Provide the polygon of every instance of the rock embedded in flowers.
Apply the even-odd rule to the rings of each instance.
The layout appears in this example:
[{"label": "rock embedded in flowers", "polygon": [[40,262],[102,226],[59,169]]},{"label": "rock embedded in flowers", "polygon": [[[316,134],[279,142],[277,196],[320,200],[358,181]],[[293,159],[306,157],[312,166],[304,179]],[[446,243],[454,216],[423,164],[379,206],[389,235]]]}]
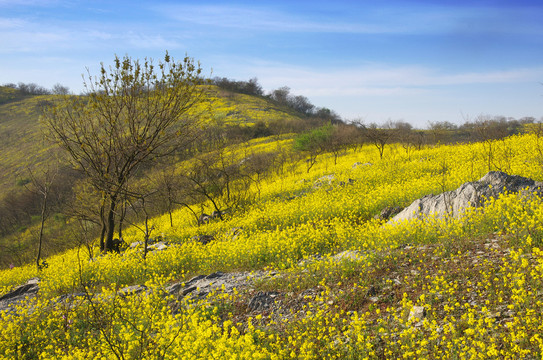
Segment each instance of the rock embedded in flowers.
[{"label": "rock embedded in flowers", "polygon": [[360,253],[359,251],[353,250],[346,250],[335,255],[331,258],[335,261],[340,261],[346,259],[353,261],[358,261],[362,259],[363,259],[363,257]]},{"label": "rock embedded in flowers", "polygon": [[380,214],[374,216],[374,219],[379,220],[387,220],[391,217],[401,212],[403,208],[397,206],[393,207],[391,206],[387,206],[381,210]]},{"label": "rock embedded in flowers", "polygon": [[169,247],[164,242],[160,241],[160,242],[150,245],[147,248],[148,251],[161,251],[166,249]]},{"label": "rock embedded in flowers", "polygon": [[202,213],[198,219],[198,225],[201,225],[209,223],[210,219],[211,221],[211,216],[207,214],[204,213],[203,215]]},{"label": "rock embedded in flowers", "polygon": [[16,287],[10,292],[0,297],[0,312],[8,310],[13,306],[19,304],[23,302],[28,298],[33,298],[38,293],[40,280],[39,278],[32,278],[22,285]]},{"label": "rock embedded in flowers", "polygon": [[199,242],[203,245],[206,245],[212,241],[216,239],[215,238],[213,235],[207,235],[203,234],[205,235],[196,235],[192,237],[192,240],[198,242]]},{"label": "rock embedded in flowers", "polygon": [[129,295],[137,294],[147,290],[147,286],[143,285],[130,285],[132,286],[127,286],[123,288],[118,291],[118,295],[125,297]]},{"label": "rock embedded in flowers", "polygon": [[413,306],[409,314],[408,321],[414,323],[423,320],[426,315],[426,311],[424,307],[422,306]]},{"label": "rock embedded in flowers", "polygon": [[519,192],[526,194],[536,193],[542,195],[543,183],[527,178],[515,175],[509,175],[505,173],[497,171],[490,171],[478,181],[472,182],[466,182],[454,191],[445,192],[438,195],[427,195],[415,201],[391,219],[390,221],[401,221],[433,215],[437,218],[454,217],[458,217],[464,212],[466,208],[474,206],[483,206],[486,199],[497,196],[506,191],[514,193]]},{"label": "rock embedded in flowers", "polygon": [[332,185],[334,178],[335,180],[335,176],[334,174],[330,174],[321,177],[314,181],[313,188],[316,189],[320,188],[324,185]]},{"label": "rock embedded in flowers", "polygon": [[276,299],[279,295],[279,292],[274,291],[268,292],[259,291],[253,298],[249,301],[248,308],[253,311],[260,311],[267,310],[273,307],[275,303]]},{"label": "rock embedded in flowers", "polygon": [[361,162],[357,162],[352,165],[352,169],[355,169],[359,167],[360,166],[369,166],[374,165],[370,162],[362,163]]}]

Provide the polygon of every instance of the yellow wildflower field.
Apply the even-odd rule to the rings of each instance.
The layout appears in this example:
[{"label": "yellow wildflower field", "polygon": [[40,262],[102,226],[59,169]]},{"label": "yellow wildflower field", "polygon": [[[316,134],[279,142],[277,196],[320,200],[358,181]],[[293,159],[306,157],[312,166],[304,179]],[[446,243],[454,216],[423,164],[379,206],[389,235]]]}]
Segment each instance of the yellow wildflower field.
[{"label": "yellow wildflower field", "polygon": [[[41,279],[39,296],[27,304],[0,315],[0,358],[11,359],[325,359],[524,359],[541,358],[543,349],[543,202],[541,197],[506,193],[488,200],[484,208],[470,209],[458,218],[425,218],[390,224],[374,218],[385,206],[405,206],[424,195],[452,190],[468,181],[476,181],[492,169],[543,181],[542,162],[536,135],[523,134],[496,141],[491,155],[481,143],[434,146],[406,153],[400,145],[387,146],[383,160],[371,145],[343,151],[335,162],[334,154],[322,154],[308,173],[304,160],[287,162],[252,189],[255,200],[241,211],[228,213],[224,220],[199,226],[187,209],[176,209],[172,228],[167,215],[150,220],[156,231],[170,244],[166,250],[150,252],[145,260],[137,249],[90,259],[85,249],[75,249],[48,259],[49,267],[38,274],[32,265],[0,271],[0,295],[37,275]],[[256,282],[253,289],[229,293],[218,290],[201,299],[177,298],[166,294],[164,286],[174,281],[186,281],[196,274],[266,270],[279,274]],[[281,140],[257,139],[243,149],[226,149],[232,157],[243,159],[246,153],[274,152],[292,145],[288,137]],[[276,304],[266,311],[248,310],[247,301],[257,291],[278,293]],[[119,295],[118,289],[131,284],[146,284],[147,291],[127,296]],[[141,232],[134,228],[124,232],[128,243],[141,240]],[[196,235],[213,235],[215,240],[205,245],[191,239]],[[69,301],[59,295],[74,294]]]}]

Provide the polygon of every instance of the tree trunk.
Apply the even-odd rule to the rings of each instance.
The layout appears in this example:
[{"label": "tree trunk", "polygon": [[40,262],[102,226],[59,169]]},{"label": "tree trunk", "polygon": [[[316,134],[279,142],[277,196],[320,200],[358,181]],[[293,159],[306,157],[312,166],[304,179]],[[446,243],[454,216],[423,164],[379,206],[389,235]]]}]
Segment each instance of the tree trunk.
[{"label": "tree trunk", "polygon": [[148,223],[148,216],[146,212],[145,217],[145,226],[144,245],[144,251],[143,258],[145,262],[146,258],[146,257],[148,250],[147,251],[150,234]]},{"label": "tree trunk", "polygon": [[126,208],[125,199],[121,204],[121,209],[119,217],[119,222],[118,235],[119,241],[122,241],[123,239],[123,235],[122,230],[123,232],[123,227],[124,219],[126,215]]},{"label": "tree trunk", "polygon": [[115,224],[115,210],[117,198],[116,194],[110,198],[110,206],[108,211],[107,226],[107,232],[105,242],[104,253],[105,251],[109,252],[114,250],[113,238],[114,234]]},{"label": "tree trunk", "polygon": [[41,255],[42,245],[44,226],[46,218],[47,204],[47,191],[48,191],[47,187],[45,187],[44,196],[42,202],[43,200],[41,211],[41,220],[38,243],[38,252],[36,262],[37,267],[38,271],[41,269],[40,263]]},{"label": "tree trunk", "polygon": [[106,226],[106,222],[104,216],[105,204],[105,200],[102,200],[102,203],[100,209],[100,220],[102,227],[101,226],[100,239],[100,251],[104,252],[105,250],[105,242]]}]

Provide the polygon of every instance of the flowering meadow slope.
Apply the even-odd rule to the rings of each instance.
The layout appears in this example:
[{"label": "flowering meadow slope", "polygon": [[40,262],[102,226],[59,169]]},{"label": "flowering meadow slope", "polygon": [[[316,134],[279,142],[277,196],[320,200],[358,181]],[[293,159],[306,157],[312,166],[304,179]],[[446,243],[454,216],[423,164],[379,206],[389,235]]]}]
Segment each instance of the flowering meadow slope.
[{"label": "flowering meadow slope", "polygon": [[[322,154],[308,173],[304,162],[288,163],[254,189],[254,202],[242,210],[229,213],[224,220],[198,226],[187,210],[176,210],[172,228],[167,215],[151,220],[154,227],[170,245],[166,250],[149,253],[145,261],[137,250],[90,259],[85,249],[75,249],[49,259],[49,267],[38,274],[31,265],[0,272],[0,295],[36,275],[41,278],[39,297],[14,311],[0,316],[0,358],[119,359],[288,359],[338,359],[541,358],[543,347],[543,251],[543,202],[539,197],[505,194],[497,199],[489,199],[486,207],[466,212],[462,218],[438,220],[431,218],[391,224],[372,218],[387,206],[405,206],[423,195],[455,189],[464,182],[477,180],[492,169],[543,181],[540,138],[527,134],[496,141],[491,155],[483,143],[432,147],[407,153],[399,146],[388,146],[381,161],[377,150],[370,146],[344,152],[335,163],[333,154]],[[187,299],[165,296],[164,285],[172,281],[185,281],[198,274],[260,270],[272,271],[276,276],[255,283],[253,289],[230,293],[215,292],[204,299]],[[247,301],[259,291],[276,295],[276,304],[264,310],[250,310]],[[287,147],[290,140],[258,139],[250,145],[259,151],[274,151],[278,146]],[[116,291],[126,285],[146,283],[149,291],[122,297]],[[195,235],[213,235],[216,239],[205,246],[191,238]],[[127,242],[141,240],[141,231],[126,230]],[[60,301],[59,294],[81,294],[68,301]],[[230,149],[231,156],[241,156],[236,149]]]}]

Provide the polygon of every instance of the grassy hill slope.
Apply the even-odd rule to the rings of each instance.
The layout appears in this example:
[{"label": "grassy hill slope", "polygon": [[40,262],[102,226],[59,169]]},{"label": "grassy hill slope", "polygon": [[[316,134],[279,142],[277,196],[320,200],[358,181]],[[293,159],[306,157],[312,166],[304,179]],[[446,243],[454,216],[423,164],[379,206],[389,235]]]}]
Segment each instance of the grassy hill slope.
[{"label": "grassy hill slope", "polygon": [[[19,95],[16,89],[0,86],[0,150],[2,154],[0,161],[0,193],[7,193],[19,177],[26,167],[38,167],[44,164],[48,157],[47,153],[51,146],[43,139],[42,130],[39,123],[39,117],[43,108],[56,99],[58,95],[26,96]],[[212,118],[224,125],[239,125],[248,126],[260,121],[267,123],[301,121],[300,115],[286,107],[277,105],[267,99],[225,91],[211,85],[208,100],[211,104]]]},{"label": "grassy hill slope", "polygon": [[[0,221],[1,225],[0,234],[0,267],[6,267],[10,264],[21,264],[29,262],[35,257],[35,246],[37,237],[39,217],[39,196],[29,193],[33,186],[30,182],[33,176],[39,179],[43,172],[48,169],[57,174],[56,180],[69,189],[78,177],[73,172],[65,156],[44,138],[39,119],[44,108],[59,98],[57,95],[49,95],[35,96],[23,95],[15,89],[0,86]],[[209,86],[207,100],[210,104],[211,125],[223,130],[227,128],[237,129],[233,136],[252,136],[253,134],[243,130],[259,124],[260,129],[275,126],[276,131],[282,131],[309,122],[304,117],[287,107],[278,105],[268,99],[229,92],[214,86]],[[65,221],[65,215],[56,214],[46,229],[47,241],[44,248],[46,256],[73,246],[78,243],[73,234],[73,229]]]}]

